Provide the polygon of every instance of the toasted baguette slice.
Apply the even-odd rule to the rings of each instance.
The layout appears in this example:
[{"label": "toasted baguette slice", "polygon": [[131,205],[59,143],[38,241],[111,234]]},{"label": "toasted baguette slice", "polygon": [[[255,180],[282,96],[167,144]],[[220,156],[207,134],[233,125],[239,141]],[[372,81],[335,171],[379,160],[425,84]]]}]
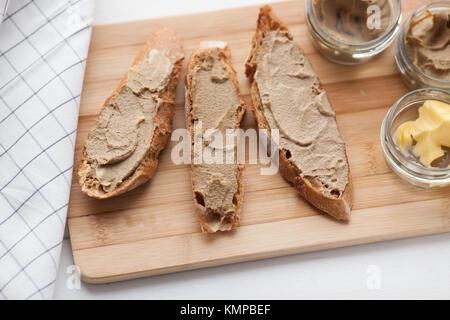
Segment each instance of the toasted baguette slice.
[{"label": "toasted baguette slice", "polygon": [[[238,224],[243,200],[243,165],[238,163],[236,155],[233,162],[225,161],[226,151],[230,148],[234,148],[234,155],[238,154],[236,141],[231,145],[225,146],[225,134],[227,129],[237,129],[245,112],[245,104],[240,95],[236,74],[229,59],[229,50],[225,43],[209,41],[201,44],[199,49],[192,54],[187,67],[186,76],[186,119],[191,141],[191,154],[192,184],[195,208],[203,232],[227,231],[236,228]],[[215,129],[223,135],[223,143],[225,150],[216,145],[211,146],[210,141],[204,132],[209,129]],[[216,154],[220,148],[223,152],[222,163],[210,163],[203,152],[208,149]],[[201,154],[202,158],[196,158],[196,154]],[[197,150],[200,145],[202,152]]]},{"label": "toasted baguette slice", "polygon": [[336,124],[335,114],[319,81],[308,60],[299,46],[295,44],[285,24],[274,15],[270,6],[265,6],[260,9],[256,32],[253,37],[250,55],[246,63],[246,74],[251,82],[251,92],[253,109],[259,128],[267,130],[270,137],[270,129],[278,129],[280,133],[279,150],[279,166],[280,172],[286,180],[292,183],[299,194],[316,207],[339,220],[349,220],[353,195],[352,184],[344,142]]},{"label": "toasted baguette slice", "polygon": [[160,152],[165,146],[170,136],[174,109],[174,96],[184,57],[181,38],[177,37],[174,31],[166,28],[161,28],[156,30],[135,59],[131,67],[115,91],[105,101],[95,126],[90,132],[82,152],[82,158],[78,173],[82,192],[91,197],[101,199],[113,197],[133,189],[149,180],[155,173],[158,163],[158,157]]}]

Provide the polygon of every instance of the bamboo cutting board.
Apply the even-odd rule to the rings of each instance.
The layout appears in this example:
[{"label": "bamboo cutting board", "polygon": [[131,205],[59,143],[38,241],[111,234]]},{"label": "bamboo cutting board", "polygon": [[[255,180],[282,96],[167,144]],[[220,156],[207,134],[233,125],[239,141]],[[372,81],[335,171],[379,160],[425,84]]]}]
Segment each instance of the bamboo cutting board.
[{"label": "bamboo cutting board", "polygon": [[[258,165],[247,165],[244,178],[245,193],[240,226],[236,231],[214,234],[202,234],[194,210],[191,187],[189,166],[172,164],[169,154],[176,142],[171,142],[161,154],[159,169],[150,182],[124,195],[108,200],[94,200],[80,193],[76,173],[83,144],[105,99],[118,84],[140,48],[158,25],[174,28],[183,39],[187,58],[202,40],[220,40],[228,42],[241,89],[248,106],[242,125],[243,129],[257,128],[250,106],[249,86],[244,74],[244,65],[255,29],[258,7],[252,7],[94,27],[88,60],[80,109],[75,158],[75,170],[69,208],[68,220],[74,261],[80,267],[83,281],[94,283],[102,283],[205,267],[358,244],[450,231],[450,189],[424,190],[407,185],[396,177],[385,164],[379,141],[379,133],[381,122],[389,107],[407,91],[399,77],[394,63],[392,46],[383,54],[367,64],[351,67],[332,64],[319,55],[308,38],[303,13],[304,1],[294,1],[273,4],[274,11],[289,27],[296,41],[300,43],[320,78],[337,113],[337,120],[346,143],[354,185],[354,208],[350,223],[341,223],[320,213],[297,195],[292,187],[279,175],[262,176]],[[184,99],[183,72],[177,92],[173,129],[184,128]],[[425,1],[403,1],[404,16]]]}]

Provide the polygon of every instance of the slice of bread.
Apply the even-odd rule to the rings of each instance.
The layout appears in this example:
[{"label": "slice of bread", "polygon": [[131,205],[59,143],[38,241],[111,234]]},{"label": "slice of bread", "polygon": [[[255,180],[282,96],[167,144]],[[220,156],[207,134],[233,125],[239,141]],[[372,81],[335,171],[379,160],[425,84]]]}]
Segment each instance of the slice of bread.
[{"label": "slice of bread", "polygon": [[133,64],[115,91],[105,101],[95,126],[90,132],[82,152],[82,158],[78,173],[82,192],[91,197],[101,199],[109,198],[123,193],[133,189],[149,180],[154,174],[157,168],[159,153],[165,146],[170,136],[174,109],[174,96],[184,57],[181,39],[176,35],[174,31],[166,28],[158,28],[134,60]]},{"label": "slice of bread", "polygon": [[280,137],[279,147],[279,169],[284,178],[293,184],[298,193],[317,208],[340,220],[349,220],[353,197],[352,183],[345,146],[337,125],[334,111],[329,102],[327,96],[309,62],[299,46],[294,43],[287,27],[272,11],[271,6],[265,6],[260,9],[256,32],[253,37],[250,55],[246,63],[246,74],[251,82],[251,92],[253,109],[259,128],[266,130],[269,137],[272,129],[278,129]]},{"label": "slice of bread", "polygon": [[[191,141],[191,154],[192,184],[195,208],[203,232],[227,231],[236,228],[238,224],[243,200],[243,173],[244,165],[237,162],[237,140],[230,145],[223,144],[227,129],[238,129],[242,118],[245,112],[245,104],[241,97],[235,71],[232,66],[229,57],[229,50],[225,43],[209,41],[201,44],[199,49],[193,53],[189,61],[186,72],[186,119]],[[223,140],[218,138],[223,145],[214,145],[217,141],[205,131],[209,129],[215,130],[223,135]],[[202,150],[208,151],[217,155],[219,150],[225,151],[215,162],[211,161]],[[230,149],[234,158],[227,162],[225,158]]]}]

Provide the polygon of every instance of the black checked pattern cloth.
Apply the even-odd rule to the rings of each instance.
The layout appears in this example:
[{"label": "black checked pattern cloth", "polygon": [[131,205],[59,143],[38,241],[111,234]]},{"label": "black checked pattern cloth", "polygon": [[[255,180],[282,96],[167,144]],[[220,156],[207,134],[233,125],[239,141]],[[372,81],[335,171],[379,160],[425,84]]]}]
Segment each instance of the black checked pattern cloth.
[{"label": "black checked pattern cloth", "polygon": [[93,11],[93,0],[14,0],[10,1],[0,0],[0,10],[8,6],[0,26],[0,299],[48,299],[52,297],[64,232],[72,174],[74,149],[79,105],[86,59],[90,40]]}]

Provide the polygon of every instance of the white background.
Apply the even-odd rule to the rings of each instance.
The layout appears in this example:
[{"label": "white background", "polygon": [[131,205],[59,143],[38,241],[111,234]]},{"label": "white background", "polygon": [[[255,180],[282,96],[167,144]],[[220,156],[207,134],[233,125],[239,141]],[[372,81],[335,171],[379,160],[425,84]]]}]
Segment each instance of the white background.
[{"label": "white background", "polygon": [[[219,267],[211,268],[103,285],[89,285],[82,283],[80,290],[67,285],[71,274],[67,272],[73,263],[69,241],[65,240],[61,257],[61,264],[55,292],[55,299],[253,299],[318,299],[343,299],[440,298],[450,299],[450,233],[438,235],[350,247]],[[182,14],[264,3],[259,0],[178,0],[149,1],[145,0],[95,0],[96,8],[95,24],[101,24]]]}]

